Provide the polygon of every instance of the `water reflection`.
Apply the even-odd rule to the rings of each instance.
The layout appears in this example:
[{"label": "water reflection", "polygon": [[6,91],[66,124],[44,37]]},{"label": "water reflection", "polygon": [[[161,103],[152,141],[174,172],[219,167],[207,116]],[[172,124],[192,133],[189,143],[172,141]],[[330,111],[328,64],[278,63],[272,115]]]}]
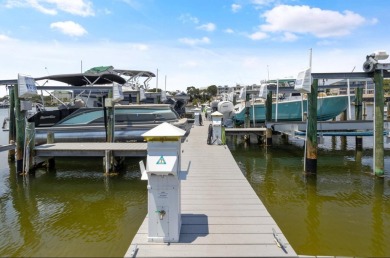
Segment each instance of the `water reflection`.
[{"label": "water reflection", "polygon": [[0,215],[0,256],[72,256],[123,256],[138,228],[146,214],[146,182],[138,180],[139,171],[134,171],[135,160],[127,162],[127,169],[130,169],[129,174],[125,171],[117,177],[105,177],[101,171],[101,164],[96,165],[96,160],[70,161],[65,159],[56,161],[56,169],[48,171],[44,169],[37,171],[35,175],[21,177],[16,174],[14,164],[9,163],[9,191],[1,196]]},{"label": "water reflection", "polygon": [[[325,142],[320,148],[318,154],[318,166],[317,175],[309,177],[303,176],[303,142],[296,141],[288,144],[276,145],[270,148],[254,145],[246,145],[239,142],[228,145],[246,177],[280,227],[297,253],[309,255],[373,256],[390,256],[390,193],[390,181],[388,171],[383,179],[371,176],[372,166],[372,144],[366,137],[363,142],[364,150],[355,151],[355,137],[325,137]],[[385,170],[390,170],[390,158],[389,151],[385,151]],[[274,143],[279,141],[273,139]]]}]

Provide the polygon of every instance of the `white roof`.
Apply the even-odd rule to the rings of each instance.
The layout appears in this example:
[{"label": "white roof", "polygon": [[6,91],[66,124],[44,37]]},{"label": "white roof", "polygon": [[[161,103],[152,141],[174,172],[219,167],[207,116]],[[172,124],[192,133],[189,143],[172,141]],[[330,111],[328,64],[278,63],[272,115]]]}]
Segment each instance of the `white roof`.
[{"label": "white roof", "polygon": [[141,135],[144,137],[162,137],[167,136],[165,137],[174,136],[184,136],[186,132],[183,130],[177,127],[166,122],[165,122],[161,124]]},{"label": "white roof", "polygon": [[223,116],[223,114],[217,111],[216,111],[212,113],[211,112],[211,116]]}]

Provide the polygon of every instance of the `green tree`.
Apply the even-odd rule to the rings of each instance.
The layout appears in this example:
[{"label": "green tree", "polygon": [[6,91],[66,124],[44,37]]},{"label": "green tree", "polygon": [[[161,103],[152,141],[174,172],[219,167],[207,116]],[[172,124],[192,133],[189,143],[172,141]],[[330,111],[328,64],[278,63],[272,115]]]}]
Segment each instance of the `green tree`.
[{"label": "green tree", "polygon": [[159,88],[157,88],[157,91],[156,90],[156,88],[152,88],[147,90],[149,91],[147,92],[151,92],[154,93],[152,92],[161,92],[161,89]]},{"label": "green tree", "polygon": [[384,92],[386,93],[390,93],[390,79],[384,79],[383,86]]},{"label": "green tree", "polygon": [[189,86],[191,87],[187,87],[187,93],[190,97],[190,101],[191,101],[198,96],[199,96],[199,89],[194,87],[195,86]]},{"label": "green tree", "polygon": [[217,88],[217,86],[216,85],[212,85],[207,88],[207,92],[212,96],[216,96],[218,91]]}]

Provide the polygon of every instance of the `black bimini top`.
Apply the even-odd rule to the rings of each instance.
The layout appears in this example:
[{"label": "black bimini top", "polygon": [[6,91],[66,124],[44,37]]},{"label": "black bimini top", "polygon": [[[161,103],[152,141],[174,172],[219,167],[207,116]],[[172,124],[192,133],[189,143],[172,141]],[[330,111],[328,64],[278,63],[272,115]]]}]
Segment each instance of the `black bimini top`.
[{"label": "black bimini top", "polygon": [[[116,69],[112,66],[98,66],[90,69],[83,73],[65,74],[51,75],[35,78],[34,77],[35,81],[44,80],[53,80],[68,84],[74,86],[99,85],[104,85],[111,84],[114,82],[120,84],[125,84],[127,81],[136,79],[139,77],[148,77],[148,81],[151,77],[155,77],[155,74],[149,71],[131,70]],[[4,80],[0,81],[0,85],[3,84],[17,83],[17,80]],[[129,76],[130,79],[123,78],[123,76]]]},{"label": "black bimini top", "polygon": [[68,84],[74,86],[95,85],[100,85],[109,84],[115,82],[119,84],[123,84],[127,81],[126,80],[120,76],[116,74],[111,73],[95,74],[78,73],[74,74],[70,74],[50,75],[46,76],[37,78],[33,78],[37,81],[40,80],[54,80]]}]

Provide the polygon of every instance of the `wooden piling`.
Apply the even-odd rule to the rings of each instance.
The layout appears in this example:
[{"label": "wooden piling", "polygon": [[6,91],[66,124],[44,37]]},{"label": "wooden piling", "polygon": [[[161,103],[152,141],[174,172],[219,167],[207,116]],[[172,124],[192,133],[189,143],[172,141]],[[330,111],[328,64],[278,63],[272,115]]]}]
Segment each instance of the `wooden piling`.
[{"label": "wooden piling", "polygon": [[267,128],[266,131],[266,146],[272,146],[272,130],[271,128]]},{"label": "wooden piling", "polygon": [[24,173],[27,174],[34,168],[34,157],[35,137],[35,122],[29,123],[29,121],[26,125],[25,136],[25,147],[24,164]]},{"label": "wooden piling", "polygon": [[[361,88],[356,88],[355,93],[355,120],[360,121],[358,120],[362,120],[362,107],[363,93],[363,89]],[[356,136],[355,139],[355,146],[356,150],[362,150],[363,146],[363,140],[362,136]]]},{"label": "wooden piling", "polygon": [[388,101],[387,104],[387,117],[389,120],[390,116],[390,101]]},{"label": "wooden piling", "polygon": [[[16,139],[16,135],[15,118],[15,88],[13,87],[12,86],[9,90],[9,97],[10,101],[9,112],[9,138],[8,140],[9,144],[14,144]],[[8,160],[11,161],[15,161],[15,149],[11,149],[8,153]]]},{"label": "wooden piling", "polygon": [[305,173],[309,175],[310,174],[316,174],[317,170],[317,112],[317,99],[318,79],[314,79],[311,88],[311,93],[307,94],[308,96],[308,110],[307,133],[306,131],[307,137],[306,147],[305,168]]},{"label": "wooden piling", "polygon": [[[266,122],[268,122],[272,121],[272,91],[269,91],[267,95],[266,103]],[[266,146],[272,146],[272,130],[271,128],[267,128],[266,131]]]},{"label": "wooden piling", "polygon": [[[107,112],[108,116],[107,121],[108,119],[107,128],[107,143],[111,143],[115,141],[115,104],[112,100],[113,95],[112,91],[109,91],[108,95],[110,103],[107,107]],[[114,160],[112,156],[112,151],[107,151],[104,159],[105,165],[105,173],[107,174],[114,171]]]},{"label": "wooden piling", "polygon": [[244,126],[245,128],[249,128],[250,126],[250,100],[249,96],[251,95],[247,94],[246,93],[245,109],[245,117]]},{"label": "wooden piling", "polygon": [[374,169],[373,173],[377,176],[384,176],[384,144],[383,135],[384,127],[383,129],[384,123],[384,101],[383,78],[383,70],[375,70],[374,74],[375,90],[374,117],[375,115],[374,133],[375,137],[374,142]]},{"label": "wooden piling", "polygon": [[14,93],[15,110],[15,114],[16,136],[16,151],[15,155],[16,161],[16,169],[17,173],[23,173],[23,160],[24,154],[25,132],[25,123],[26,111],[22,111],[21,108],[21,102],[19,98],[18,91],[18,86],[16,83]]},{"label": "wooden piling", "polygon": [[366,120],[367,116],[366,109],[366,101],[363,101],[363,112],[362,117],[363,115],[363,120]]},{"label": "wooden piling", "polygon": [[[47,134],[47,144],[53,144],[55,141],[55,137],[54,133],[49,131]],[[48,157],[47,164],[47,168],[50,169],[54,169],[55,167],[55,159],[54,157],[50,157],[49,159]]]},{"label": "wooden piling", "polygon": [[267,95],[266,104],[266,121],[268,122],[272,121],[272,91],[269,91]]}]

